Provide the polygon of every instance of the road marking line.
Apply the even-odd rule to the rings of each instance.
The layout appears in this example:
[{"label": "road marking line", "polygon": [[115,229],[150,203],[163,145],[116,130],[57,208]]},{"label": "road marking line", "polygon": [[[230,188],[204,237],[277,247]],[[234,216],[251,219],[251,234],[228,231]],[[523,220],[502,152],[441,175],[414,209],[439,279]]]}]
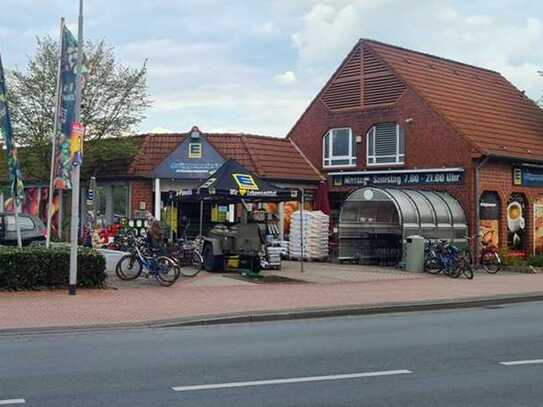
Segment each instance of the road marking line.
[{"label": "road marking line", "polygon": [[26,403],[25,399],[7,399],[3,400],[0,400],[0,405],[9,405],[20,404],[24,404]]},{"label": "road marking line", "polygon": [[407,370],[392,370],[388,371],[381,371],[361,373],[330,375],[324,376],[302,377],[279,379],[225,383],[200,385],[196,385],[172,387],[172,390],[178,392],[216,389],[242,387],[267,385],[282,384],[298,383],[320,381],[341,380],[359,378],[408,374],[413,372]]},{"label": "road marking line", "polygon": [[525,365],[530,364],[541,364],[543,363],[543,359],[536,359],[532,360],[525,360],[515,361],[501,362],[499,363],[505,366]]}]

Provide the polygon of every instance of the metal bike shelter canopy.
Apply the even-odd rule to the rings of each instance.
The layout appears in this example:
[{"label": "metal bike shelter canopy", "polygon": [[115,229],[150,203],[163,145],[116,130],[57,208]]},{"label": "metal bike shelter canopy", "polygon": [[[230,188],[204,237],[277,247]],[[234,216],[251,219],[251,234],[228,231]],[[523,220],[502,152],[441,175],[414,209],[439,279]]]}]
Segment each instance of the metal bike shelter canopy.
[{"label": "metal bike shelter canopy", "polygon": [[467,224],[464,210],[456,199],[446,192],[387,188],[364,187],[351,193],[346,200],[341,210],[339,226],[340,252],[340,259],[346,259],[370,257],[379,257],[379,250],[386,255],[384,247],[391,248],[395,245],[400,245],[399,249],[398,257],[404,258],[403,247],[407,237],[413,235],[418,235],[431,240],[448,240],[459,246],[464,246],[467,241]]}]

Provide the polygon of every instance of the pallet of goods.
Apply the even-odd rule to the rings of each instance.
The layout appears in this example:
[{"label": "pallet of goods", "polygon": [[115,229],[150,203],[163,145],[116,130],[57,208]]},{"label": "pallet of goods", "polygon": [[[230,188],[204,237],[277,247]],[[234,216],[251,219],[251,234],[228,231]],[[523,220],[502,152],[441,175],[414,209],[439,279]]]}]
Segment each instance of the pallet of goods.
[{"label": "pallet of goods", "polygon": [[303,258],[306,260],[325,260],[328,258],[329,226],[329,216],[319,211],[304,211],[303,218],[303,237],[300,228],[301,216],[299,211],[295,211],[291,217],[290,233],[289,256],[292,259],[300,259],[302,255],[301,250],[301,244],[302,238],[304,247],[303,252]]}]

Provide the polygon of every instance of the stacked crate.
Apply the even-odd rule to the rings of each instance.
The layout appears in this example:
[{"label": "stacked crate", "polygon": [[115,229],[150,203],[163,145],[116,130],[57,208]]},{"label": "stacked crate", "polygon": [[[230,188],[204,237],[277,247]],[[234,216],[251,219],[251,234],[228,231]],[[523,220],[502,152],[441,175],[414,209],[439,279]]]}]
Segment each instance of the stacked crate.
[{"label": "stacked crate", "polygon": [[302,238],[300,228],[301,216],[300,211],[295,211],[291,217],[289,254],[291,259],[300,259],[301,255],[301,240],[303,237],[304,249],[303,257],[307,260],[325,260],[328,258],[329,228],[329,216],[319,211],[304,211],[303,218],[303,236]]}]

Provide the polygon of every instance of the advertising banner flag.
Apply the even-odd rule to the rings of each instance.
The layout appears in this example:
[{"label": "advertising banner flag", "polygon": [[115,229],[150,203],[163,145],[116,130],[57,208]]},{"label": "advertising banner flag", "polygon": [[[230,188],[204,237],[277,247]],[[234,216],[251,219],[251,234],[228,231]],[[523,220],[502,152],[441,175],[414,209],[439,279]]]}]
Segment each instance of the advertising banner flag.
[{"label": "advertising banner flag", "polygon": [[7,160],[11,192],[17,203],[17,205],[21,204],[24,199],[24,185],[22,179],[22,175],[17,157],[17,150],[13,140],[13,136],[6,96],[6,88],[3,68],[1,58],[0,59],[0,137],[3,138],[6,148]]},{"label": "advertising banner flag", "polygon": [[[73,161],[71,141],[73,133],[76,94],[77,41],[69,29],[64,26],[62,36],[60,69],[59,104],[58,119],[59,127],[56,136],[54,189],[71,189],[71,173]],[[77,134],[79,134],[78,129],[75,129]]]},{"label": "advertising banner flag", "polygon": [[77,166],[82,164],[83,145],[84,139],[85,130],[84,126],[79,123],[74,123],[72,127],[71,138],[71,142],[70,157],[72,165]]}]

